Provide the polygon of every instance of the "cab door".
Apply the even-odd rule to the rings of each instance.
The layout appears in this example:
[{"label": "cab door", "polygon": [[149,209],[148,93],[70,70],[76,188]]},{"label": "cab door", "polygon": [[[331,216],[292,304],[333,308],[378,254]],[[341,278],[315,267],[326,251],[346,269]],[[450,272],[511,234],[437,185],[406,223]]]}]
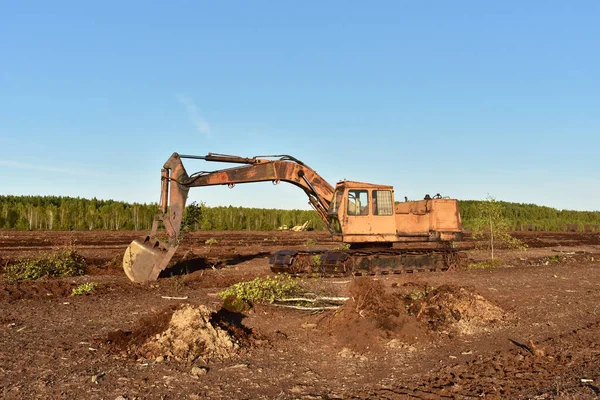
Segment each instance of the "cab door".
[{"label": "cab door", "polygon": [[396,237],[394,213],[393,192],[389,190],[363,189],[348,189],[346,194],[343,236],[345,242],[391,242],[395,241]]}]

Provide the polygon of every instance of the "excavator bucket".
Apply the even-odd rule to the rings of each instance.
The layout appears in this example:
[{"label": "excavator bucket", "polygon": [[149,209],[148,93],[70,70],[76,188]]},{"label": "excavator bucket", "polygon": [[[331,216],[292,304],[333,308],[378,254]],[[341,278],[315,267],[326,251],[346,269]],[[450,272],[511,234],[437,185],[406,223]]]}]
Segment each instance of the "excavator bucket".
[{"label": "excavator bucket", "polygon": [[137,283],[142,283],[150,281],[155,281],[158,277],[161,271],[165,269],[173,256],[178,246],[170,246],[153,237],[147,236],[139,239],[135,239],[127,248],[123,259],[123,269],[130,280]]}]

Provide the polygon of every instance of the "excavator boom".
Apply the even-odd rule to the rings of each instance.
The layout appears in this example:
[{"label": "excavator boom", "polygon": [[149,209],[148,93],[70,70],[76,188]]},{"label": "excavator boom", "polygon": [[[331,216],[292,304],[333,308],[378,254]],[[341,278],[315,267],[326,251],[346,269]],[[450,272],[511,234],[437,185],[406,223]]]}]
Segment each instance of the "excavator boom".
[{"label": "excavator boom", "polygon": [[[276,184],[282,181],[290,183],[302,189],[309,198],[309,202],[327,226],[333,230],[326,215],[334,195],[334,188],[312,169],[300,161],[288,155],[268,156],[257,156],[250,158],[210,153],[205,156],[183,155],[174,152],[164,165],[161,174],[161,198],[160,207],[161,213],[155,216],[150,235],[134,240],[126,250],[123,262],[124,273],[134,282],[143,282],[156,280],[161,271],[165,269],[173,256],[178,246],[181,224],[190,187],[221,185],[232,187],[239,183],[246,183],[270,181]],[[200,171],[188,176],[182,161],[184,159],[199,159],[207,161],[240,164],[245,165],[213,171]],[[159,222],[163,223],[168,239],[164,241],[157,239]]]}]

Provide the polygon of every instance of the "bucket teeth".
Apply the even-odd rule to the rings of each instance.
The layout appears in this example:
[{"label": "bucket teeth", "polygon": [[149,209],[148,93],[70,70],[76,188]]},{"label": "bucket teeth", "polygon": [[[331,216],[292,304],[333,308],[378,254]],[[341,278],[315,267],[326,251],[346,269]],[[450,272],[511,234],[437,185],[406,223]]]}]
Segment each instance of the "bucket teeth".
[{"label": "bucket teeth", "polygon": [[177,246],[169,246],[159,241],[157,238],[147,237],[136,239],[127,247],[123,260],[123,269],[130,280],[137,283],[142,283],[156,280],[162,270],[166,268],[176,250]]}]

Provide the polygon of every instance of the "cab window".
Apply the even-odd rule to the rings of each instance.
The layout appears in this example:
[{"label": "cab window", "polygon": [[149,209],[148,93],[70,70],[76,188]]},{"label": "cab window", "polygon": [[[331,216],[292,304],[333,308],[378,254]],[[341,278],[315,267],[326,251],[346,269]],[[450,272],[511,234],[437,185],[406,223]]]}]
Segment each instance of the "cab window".
[{"label": "cab window", "polygon": [[348,215],[352,216],[361,215],[368,215],[369,211],[368,202],[368,191],[364,190],[349,190],[348,195],[348,204],[347,211]]},{"label": "cab window", "polygon": [[392,192],[388,190],[373,190],[372,195],[373,215],[393,215],[393,209]]},{"label": "cab window", "polygon": [[337,214],[338,210],[343,198],[343,192],[341,191],[336,191],[334,195],[334,197],[329,209],[328,214],[332,214],[333,215]]}]

